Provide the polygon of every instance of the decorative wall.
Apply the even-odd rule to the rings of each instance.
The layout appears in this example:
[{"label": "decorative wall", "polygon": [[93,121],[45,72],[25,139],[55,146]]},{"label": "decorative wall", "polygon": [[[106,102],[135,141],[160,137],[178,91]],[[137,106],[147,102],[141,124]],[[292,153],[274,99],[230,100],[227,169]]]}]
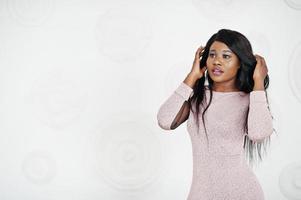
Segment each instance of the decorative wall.
[{"label": "decorative wall", "polygon": [[252,1],[240,0],[195,0],[111,1],[23,0],[0,0],[0,200],[69,200],[185,200],[188,194],[192,176],[192,160],[191,143],[185,124],[170,132],[161,129],[157,124],[156,115],[159,107],[184,79],[191,68],[195,52],[198,47],[205,44],[211,35],[223,28],[236,30],[244,34],[251,42],[254,52],[264,57],[269,70],[270,84],[268,91],[270,106],[274,119],[274,125],[277,133],[272,136],[270,146],[264,160],[253,169],[262,185],[267,200],[292,200],[301,199],[301,138],[299,114],[301,110],[301,66],[298,59],[301,58],[301,0],[256,0]]}]

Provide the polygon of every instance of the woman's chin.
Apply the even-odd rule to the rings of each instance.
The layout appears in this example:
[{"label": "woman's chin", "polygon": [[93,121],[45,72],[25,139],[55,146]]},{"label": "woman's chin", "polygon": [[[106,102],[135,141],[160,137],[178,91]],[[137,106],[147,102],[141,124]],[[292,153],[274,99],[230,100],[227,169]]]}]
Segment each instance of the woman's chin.
[{"label": "woman's chin", "polygon": [[209,77],[214,81],[218,82],[224,79],[224,78],[223,74],[219,75],[209,74]]}]

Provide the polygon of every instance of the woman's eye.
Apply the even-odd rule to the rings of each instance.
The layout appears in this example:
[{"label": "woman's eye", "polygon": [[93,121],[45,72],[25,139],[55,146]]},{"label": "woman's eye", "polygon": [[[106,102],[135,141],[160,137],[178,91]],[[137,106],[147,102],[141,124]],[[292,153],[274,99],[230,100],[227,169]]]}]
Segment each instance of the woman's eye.
[{"label": "woman's eye", "polygon": [[[224,58],[230,58],[232,56],[228,55],[223,55]],[[209,53],[210,58],[211,57],[215,56],[214,53]]]}]

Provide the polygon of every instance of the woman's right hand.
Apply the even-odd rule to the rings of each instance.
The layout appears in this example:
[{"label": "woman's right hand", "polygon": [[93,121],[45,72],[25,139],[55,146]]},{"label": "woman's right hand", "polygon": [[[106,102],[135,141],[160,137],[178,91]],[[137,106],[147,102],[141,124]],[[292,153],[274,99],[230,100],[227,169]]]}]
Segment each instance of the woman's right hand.
[{"label": "woman's right hand", "polygon": [[202,66],[204,67],[200,68],[200,61],[204,51],[204,46],[203,48],[202,46],[198,48],[195,54],[195,58],[194,59],[192,68],[190,74],[196,78],[196,79],[200,79],[204,74],[207,68],[207,66]]}]

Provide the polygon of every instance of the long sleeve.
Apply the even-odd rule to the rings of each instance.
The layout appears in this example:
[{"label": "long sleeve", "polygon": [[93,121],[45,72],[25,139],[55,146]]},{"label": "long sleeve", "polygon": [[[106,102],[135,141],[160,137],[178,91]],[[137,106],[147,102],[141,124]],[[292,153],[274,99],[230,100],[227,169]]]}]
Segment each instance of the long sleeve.
[{"label": "long sleeve", "polygon": [[193,91],[193,89],[189,86],[183,82],[181,82],[181,83],[178,87],[160,107],[157,114],[158,125],[163,129],[167,130],[171,130],[171,126],[173,121],[183,105],[185,101],[187,101]]},{"label": "long sleeve", "polygon": [[255,142],[259,142],[263,140],[272,134],[273,130],[272,116],[269,110],[266,95],[264,90],[255,90],[250,92],[249,100],[250,100],[249,104],[248,125],[248,138]]}]

